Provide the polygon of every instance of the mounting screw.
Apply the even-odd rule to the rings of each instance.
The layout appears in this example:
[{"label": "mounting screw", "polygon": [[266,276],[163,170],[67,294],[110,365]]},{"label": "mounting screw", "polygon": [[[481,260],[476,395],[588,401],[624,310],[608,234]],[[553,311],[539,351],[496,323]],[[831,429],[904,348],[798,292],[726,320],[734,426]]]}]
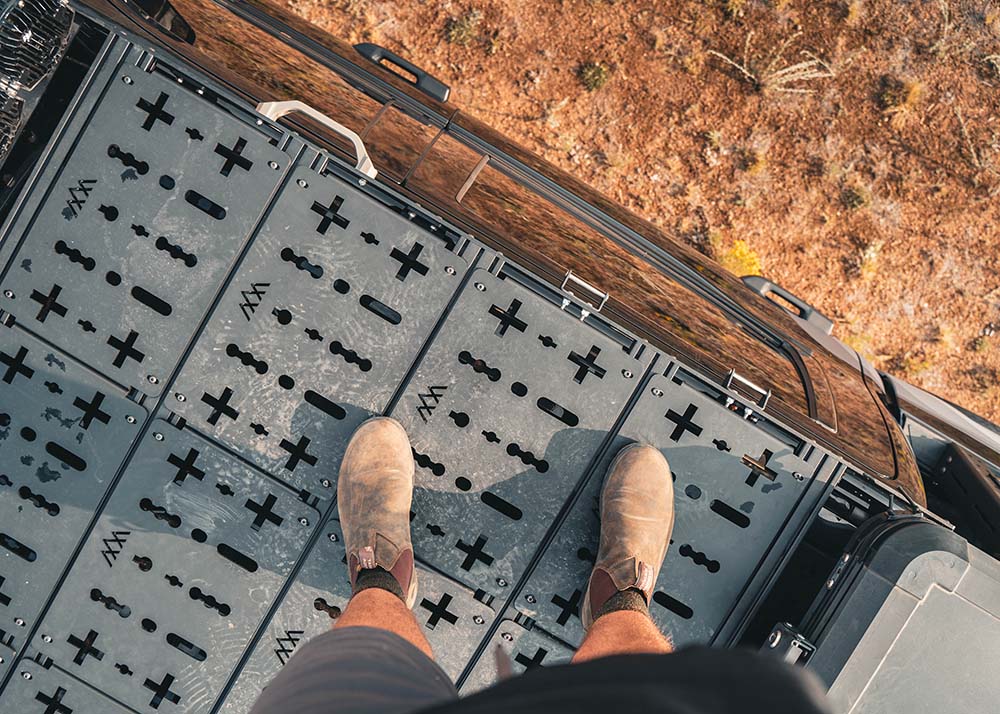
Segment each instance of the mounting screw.
[{"label": "mounting screw", "polygon": [[332,487],[332,483],[329,479],[323,478],[320,482],[323,487],[328,489]]},{"label": "mounting screw", "polygon": [[159,383],[159,379],[156,377],[152,375],[148,375],[147,377],[147,381],[152,384],[154,384],[154,385]]},{"label": "mounting screw", "polygon": [[358,182],[359,186],[363,186],[362,187],[367,185],[367,180],[365,179],[359,179]]},{"label": "mounting screw", "polygon": [[162,433],[156,432],[154,432],[153,436],[156,441],[163,441],[164,438]]},{"label": "mounting screw", "polygon": [[279,165],[275,162],[273,161],[269,161],[268,164],[269,167],[274,170],[278,170],[279,169]]},{"label": "mounting screw", "polygon": [[331,542],[338,542],[338,537],[336,533],[331,533],[329,534],[328,535],[328,540]]},{"label": "mounting screw", "polygon": [[53,638],[47,634],[42,636],[42,640],[47,643],[51,643],[53,642]]},{"label": "mounting screw", "polygon": [[182,403],[186,401],[186,397],[184,394],[180,393],[175,393],[175,398],[178,402],[182,402]]},{"label": "mounting screw", "polygon": [[633,374],[630,370],[626,369],[623,369],[622,372],[623,377],[627,379],[629,379],[633,378]]},{"label": "mounting screw", "polygon": [[300,178],[296,182],[299,187],[305,189],[309,187],[309,184],[305,180]]},{"label": "mounting screw", "polygon": [[6,298],[10,299],[14,299],[15,295],[11,290],[5,290],[3,294]]},{"label": "mounting screw", "polygon": [[481,625],[485,623],[485,621],[483,617],[479,615],[474,615],[473,620],[476,624]]},{"label": "mounting screw", "polygon": [[450,275],[454,276],[456,273],[455,269],[451,266],[446,266],[445,268],[445,272],[449,275]]},{"label": "mounting screw", "polygon": [[506,641],[511,642],[513,641],[513,637],[510,633],[504,632],[502,634],[501,632],[501,637]]},{"label": "mounting screw", "polygon": [[486,289],[485,285],[479,282],[476,282],[475,285],[476,289],[480,291],[480,292],[484,292]]},{"label": "mounting screw", "polygon": [[531,594],[526,594],[525,598],[527,602],[533,604],[536,602],[536,597]]},{"label": "mounting screw", "polygon": [[131,415],[127,415],[126,418],[127,423],[131,424],[135,424],[137,422],[136,421],[135,417]]},{"label": "mounting screw", "polygon": [[776,648],[779,643],[781,639],[781,635],[780,631],[774,631],[769,635],[768,642],[768,647],[772,649]]},{"label": "mounting screw", "polygon": [[300,525],[307,527],[309,526],[309,520],[305,517],[301,517],[299,520]]},{"label": "mounting screw", "polygon": [[133,84],[133,80],[130,76],[126,75],[122,77],[122,81],[127,85],[131,85]]},{"label": "mounting screw", "polygon": [[654,396],[658,397],[662,397],[664,393],[661,389],[654,387],[651,391]]},{"label": "mounting screw", "polygon": [[504,578],[497,578],[496,582],[498,586],[503,587],[507,587],[508,583],[507,582]]},{"label": "mounting screw", "polygon": [[21,674],[22,678],[26,680],[30,680],[32,679],[32,675],[30,672],[26,671],[22,671]]},{"label": "mounting screw", "polygon": [[18,617],[14,619],[14,623],[19,627],[24,627],[26,623],[23,619]]}]

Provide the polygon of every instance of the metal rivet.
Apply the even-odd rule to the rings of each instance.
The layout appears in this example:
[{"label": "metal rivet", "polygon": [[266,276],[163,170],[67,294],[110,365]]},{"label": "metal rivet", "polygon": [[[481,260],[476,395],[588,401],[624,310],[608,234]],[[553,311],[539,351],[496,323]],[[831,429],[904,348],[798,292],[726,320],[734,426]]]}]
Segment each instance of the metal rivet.
[{"label": "metal rivet", "polygon": [[152,375],[147,375],[147,380],[152,384],[158,384],[159,382],[158,378]]},{"label": "metal rivet", "polygon": [[261,126],[263,125],[263,120],[259,119],[256,120],[256,125]]},{"label": "metal rivet", "polygon": [[658,397],[662,397],[664,393],[661,389],[657,388],[654,387],[651,391],[654,396]]},{"label": "metal rivet", "polygon": [[301,517],[299,520],[300,525],[307,527],[309,526],[309,520],[305,517]]},{"label": "metal rivet", "polygon": [[450,275],[455,275],[456,273],[455,269],[451,266],[446,266],[445,268],[445,272]]},{"label": "metal rivet", "polygon": [[22,678],[26,680],[31,680],[32,678],[31,672],[23,671],[21,673]]},{"label": "metal rivet", "polygon": [[53,642],[53,638],[51,636],[47,635],[42,635],[42,640],[47,643],[51,643]]},{"label": "metal rivet", "polygon": [[129,85],[133,84],[133,80],[130,76],[126,75],[122,77],[122,81],[127,85]]},{"label": "metal rivet", "polygon": [[830,589],[834,586],[835,582],[833,579],[829,579],[826,583],[826,589]]},{"label": "metal rivet", "polygon": [[156,441],[163,441],[164,437],[162,433],[156,432],[154,432],[153,436]]},{"label": "metal rivet", "polygon": [[358,183],[359,183],[360,186],[364,186],[367,185],[367,181],[364,179],[359,179]]},{"label": "metal rivet", "polygon": [[328,534],[328,540],[331,542],[338,542],[338,538],[337,534],[333,533],[329,533],[331,534]]},{"label": "metal rivet", "polygon": [[325,478],[320,481],[321,485],[325,488],[331,488],[332,486],[332,482],[328,479]]},{"label": "metal rivet", "polygon": [[26,623],[25,622],[22,618],[15,618],[14,621],[15,624],[20,627],[24,627]]},{"label": "metal rivet", "polygon": [[501,634],[501,637],[505,640],[509,642],[513,642],[513,636],[509,633],[505,632]]},{"label": "metal rivet", "polygon": [[475,624],[481,625],[485,623],[484,617],[477,615],[473,617]]},{"label": "metal rivet", "polygon": [[275,170],[279,169],[279,165],[275,162],[274,161],[270,161],[269,160],[268,165],[271,169]]},{"label": "metal rivet", "polygon": [[10,299],[14,299],[15,295],[11,290],[5,290],[3,294],[6,298]]},{"label": "metal rivet", "polygon": [[299,187],[304,189],[309,187],[309,185],[306,181],[302,179],[298,179],[296,182]]},{"label": "metal rivet", "polygon": [[630,370],[624,369],[621,371],[624,378],[629,379],[633,378],[633,374]]},{"label": "metal rivet", "polygon": [[485,285],[481,284],[483,283],[476,282],[475,285],[476,289],[482,292],[484,292],[486,289]]},{"label": "metal rivet", "polygon": [[136,422],[136,418],[130,415],[127,415],[126,418],[127,423],[131,424],[135,424]]},{"label": "metal rivet", "polygon": [[776,631],[771,633],[768,639],[768,644],[769,648],[775,648],[779,643],[781,639],[781,633],[778,631]]},{"label": "metal rivet", "polygon": [[175,397],[178,402],[182,402],[182,403],[186,401],[186,397],[184,394],[180,393],[175,393]]},{"label": "metal rivet", "polygon": [[528,593],[525,597],[526,601],[533,604],[536,602],[536,598],[532,595]]},{"label": "metal rivet", "polygon": [[497,578],[496,582],[498,586],[502,587],[506,587],[508,585],[507,581],[503,578]]}]

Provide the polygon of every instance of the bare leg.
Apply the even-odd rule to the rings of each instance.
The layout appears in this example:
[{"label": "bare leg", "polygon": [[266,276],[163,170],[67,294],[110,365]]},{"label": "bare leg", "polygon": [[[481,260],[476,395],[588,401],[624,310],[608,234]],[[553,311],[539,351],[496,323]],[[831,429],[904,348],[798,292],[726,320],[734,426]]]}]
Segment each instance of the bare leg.
[{"label": "bare leg", "polygon": [[673,648],[670,642],[657,628],[651,619],[644,613],[628,610],[621,610],[608,613],[598,618],[591,627],[572,661],[577,663],[608,656],[624,654],[666,654],[672,652]]},{"label": "bare leg", "polygon": [[361,626],[372,627],[389,631],[409,642],[433,659],[433,653],[429,644],[411,610],[395,595],[387,591],[376,588],[370,588],[361,591],[352,597],[345,609],[334,625],[334,629]]}]

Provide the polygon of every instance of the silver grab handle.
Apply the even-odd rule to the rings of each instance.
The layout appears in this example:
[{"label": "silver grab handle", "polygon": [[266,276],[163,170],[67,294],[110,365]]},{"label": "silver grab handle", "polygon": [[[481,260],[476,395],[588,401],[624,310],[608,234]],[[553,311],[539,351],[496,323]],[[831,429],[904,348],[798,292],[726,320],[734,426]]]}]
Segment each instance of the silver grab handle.
[{"label": "silver grab handle", "polygon": [[256,108],[257,112],[274,121],[293,113],[301,113],[322,124],[333,131],[347,139],[353,144],[357,158],[356,169],[371,179],[376,179],[377,171],[372,162],[361,138],[357,133],[332,119],[304,102],[293,100],[286,101],[262,102]]}]

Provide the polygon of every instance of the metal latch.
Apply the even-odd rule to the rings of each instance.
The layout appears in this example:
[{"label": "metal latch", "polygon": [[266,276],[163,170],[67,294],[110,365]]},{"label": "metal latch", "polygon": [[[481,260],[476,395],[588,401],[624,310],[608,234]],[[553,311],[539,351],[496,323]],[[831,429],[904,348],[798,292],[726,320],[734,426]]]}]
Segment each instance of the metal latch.
[{"label": "metal latch", "polygon": [[366,148],[360,136],[355,132],[303,102],[296,101],[281,101],[260,103],[256,108],[257,112],[274,121],[293,113],[300,113],[309,117],[350,141],[355,149],[356,157],[355,169],[371,179],[376,179],[377,172],[370,158]]},{"label": "metal latch", "polygon": [[816,650],[816,646],[810,642],[789,623],[781,623],[774,627],[762,649],[763,652],[780,657],[784,661],[793,665],[805,665]]},{"label": "metal latch", "polygon": [[[560,287],[561,291],[573,297],[592,308],[594,313],[599,313],[609,299],[609,294],[600,290],[573,274],[572,270],[568,270]],[[568,286],[571,284],[575,285],[585,290],[590,292],[592,296],[598,298],[597,302],[589,301],[579,295]],[[563,298],[561,307],[565,310],[571,303],[569,299]],[[584,320],[591,312],[582,309],[580,319]]]},{"label": "metal latch", "polygon": [[[724,388],[734,391],[733,386],[734,382],[744,386],[747,389],[760,395],[756,402],[756,406],[761,410],[765,410],[772,393],[770,389],[766,390],[736,373],[735,369],[731,369],[728,374],[724,382]],[[744,418],[749,418],[752,413],[749,409],[744,412]],[[733,400],[727,397],[727,408],[732,404]]]}]

